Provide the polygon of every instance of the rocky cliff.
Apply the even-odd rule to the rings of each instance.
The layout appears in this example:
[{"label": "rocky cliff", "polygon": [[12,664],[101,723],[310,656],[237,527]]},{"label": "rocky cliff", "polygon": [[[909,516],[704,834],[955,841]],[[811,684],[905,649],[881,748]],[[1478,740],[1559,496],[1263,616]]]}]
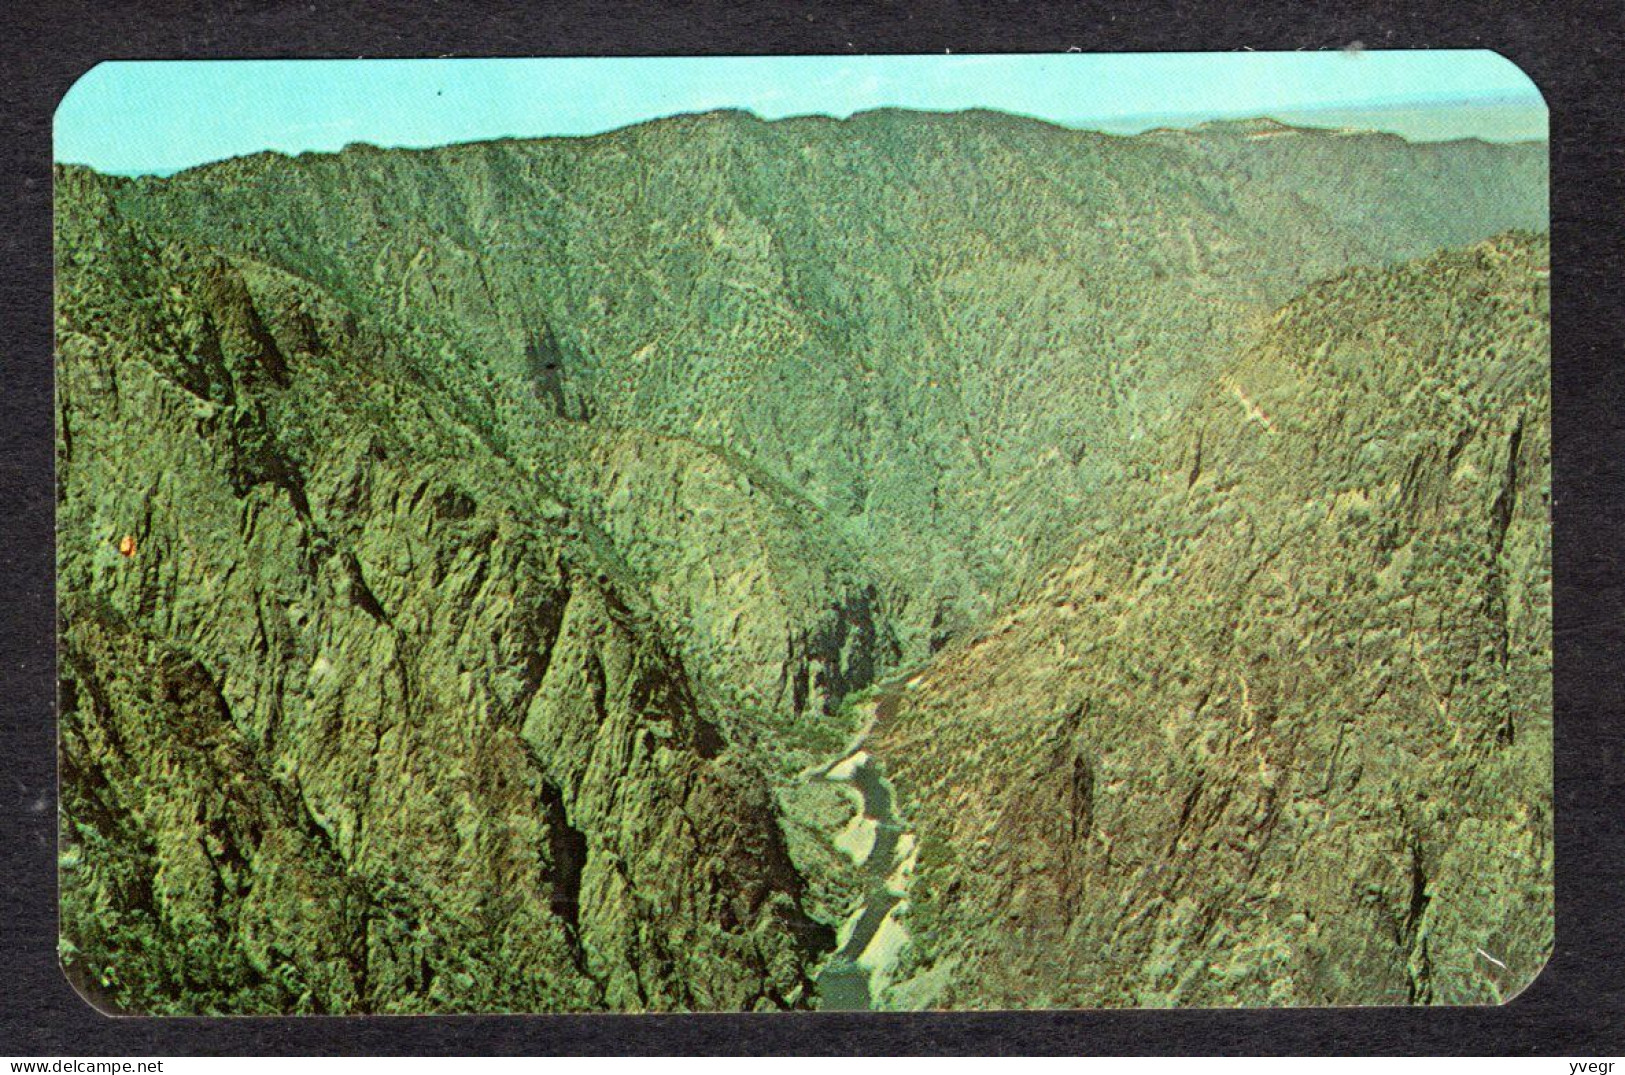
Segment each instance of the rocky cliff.
[{"label": "rocky cliff", "polygon": [[768,123],[738,112],[678,117],[591,138],[496,142],[409,153],[356,147],[336,155],[257,156],[119,186],[111,195],[124,212],[164,231],[261,260],[324,286],[365,322],[391,334],[420,370],[503,452],[549,470],[563,467],[582,439],[631,427],[721,449],[814,503],[863,559],[911,656],[992,608],[1118,476],[1129,445],[1151,432],[1251,336],[1251,320],[1348,264],[1384,264],[1513,229],[1546,227],[1544,145],[1413,144],[1386,134],[1332,134],[1272,126],[1266,139],[1243,124],[1123,139],[987,112],[946,116],[880,110],[844,121],[810,118]]},{"label": "rocky cliff", "polygon": [[828,838],[843,824],[841,794],[807,780],[875,716],[862,693],[903,668],[924,668],[916,689],[881,706],[870,740],[918,843],[917,875],[895,918],[910,936],[874,999],[892,1005],[1493,1001],[1526,983],[1549,939],[1549,637],[1542,239],[1545,214],[1544,146],[1435,145],[1254,123],[1116,139],[998,115],[876,114],[767,123],[737,113],[681,117],[592,138],[231,160],[162,180],[57,172],[63,964],[98,1004],[154,1012],[752,1009],[806,1006],[858,888]]},{"label": "rocky cliff", "polygon": [[1216,377],[1113,501],[1116,523],[1082,539],[1070,562],[926,669],[876,736],[922,839],[909,923],[917,944],[891,1003],[1016,1007],[1040,999],[1083,1005],[1500,1003],[1530,983],[1551,952],[1551,619],[1547,247],[1543,238],[1517,234],[1387,271],[1357,270],[1312,288],[1272,318],[1261,342]]},{"label": "rocky cliff", "polygon": [[[805,915],[763,773],[731,746],[621,565],[536,480],[465,434],[380,341],[312,286],[270,268],[145,235],[106,208],[63,217],[59,383],[64,962],[88,994],[112,1008],[147,1012],[738,1009],[806,1004],[806,966],[827,940]],[[95,204],[96,184],[68,180],[61,196]]]}]

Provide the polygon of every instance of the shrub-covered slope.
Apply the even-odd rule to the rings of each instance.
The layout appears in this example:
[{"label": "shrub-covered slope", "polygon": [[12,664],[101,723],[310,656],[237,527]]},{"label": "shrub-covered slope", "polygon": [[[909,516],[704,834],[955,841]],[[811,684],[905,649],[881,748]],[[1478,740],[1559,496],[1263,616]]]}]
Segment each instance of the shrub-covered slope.
[{"label": "shrub-covered slope", "polygon": [[1548,306],[1545,239],[1518,234],[1385,271],[1357,270],[1310,289],[1274,317],[1261,344],[1218,375],[1164,442],[1148,450],[1112,506],[1113,521],[1013,607],[932,663],[876,736],[922,841],[908,924],[917,942],[891,1003],[999,1006],[1048,1001],[1078,1005],[1496,1003],[1523,989],[1545,963],[1552,941]]},{"label": "shrub-covered slope", "polygon": [[759,767],[730,746],[622,566],[540,484],[463,432],[382,341],[311,285],[262,266],[146,235],[99,201],[98,184],[66,179],[61,187],[59,426],[64,965],[90,996],[113,1008],[152,1012],[733,1009],[807,1004],[806,967],[828,939],[799,909],[801,882],[786,856],[770,791]]},{"label": "shrub-covered slope", "polygon": [[986,112],[949,116],[883,111],[839,121],[811,118],[767,123],[737,112],[678,117],[591,138],[486,143],[418,152],[354,150],[290,159],[267,154],[121,186],[115,196],[128,212],[166,231],[253,256],[322,284],[362,317],[401,336],[431,382],[446,385],[501,449],[551,468],[572,439],[550,431],[560,419],[614,436],[627,425],[726,450],[818,505],[866,559],[911,653],[987,610],[1117,474],[1126,444],[1147,434],[1249,336],[1248,315],[1267,312],[1306,284],[1354,264],[1378,264],[1545,223],[1545,146],[1414,145],[1396,137],[1221,126],[1176,136],[1109,137]]},{"label": "shrub-covered slope", "polygon": [[[1233,953],[1236,999],[1454,1000],[1514,988],[1542,927],[1507,901],[1545,899],[1546,860],[1483,881],[1510,927],[1473,926],[1511,977],[1449,978],[1430,943],[1461,947],[1445,880],[1474,849],[1520,847],[1543,831],[1542,525],[1527,485],[1544,473],[1543,373],[1527,236],[1380,272],[1375,268],[1545,222],[1545,147],[1436,144],[1245,123],[1119,139],[1005,116],[886,113],[765,123],[740,113],[679,117],[591,138],[231,160],[162,180],[58,170],[59,585],[62,617],[63,947],[69,973],[103,1004],[146,1011],[425,1011],[796,1007],[816,1003],[811,981],[857,888],[826,834],[842,827],[842,792],[800,779],[847,744],[866,711],[851,695],[933,655],[924,688],[884,722],[875,743],[921,840],[918,891],[899,913],[918,936],[883,1003],[1150,1003],[1229,996],[1166,978],[1194,950]],[[1130,834],[1097,860],[1094,788],[1136,787],[1134,832],[1159,841],[1169,712],[1269,714],[1243,745],[1288,728],[1299,697],[1304,745],[1256,750],[1294,795],[1331,750],[1330,783],[1361,779],[1356,800],[1448,771],[1447,789],[1403,818],[1325,822],[1357,849],[1397,842],[1420,865],[1362,868],[1360,915],[1387,915],[1407,878],[1422,877],[1403,929],[1344,959],[1345,924],[1317,920],[1324,961],[1274,977],[1211,900],[1279,885],[1287,904],[1331,908],[1333,845],[1304,840],[1325,868],[1268,861],[1244,885],[1229,858],[1187,854],[1151,877]],[[1494,748],[1423,725],[1414,744],[1366,717],[1408,705],[1424,667],[1447,720],[1496,723]],[[1198,827],[1247,801],[1298,801],[1206,773],[1200,752],[1176,765]],[[1150,910],[1087,958],[1105,902],[1144,889],[1177,909],[1186,890],[1211,897],[1196,910]],[[1471,524],[1496,470],[1497,406],[1525,409],[1511,494]],[[1293,612],[1294,649],[1235,655],[1277,629],[1281,586],[1320,595]],[[1489,779],[1527,790],[1527,817],[1471,812]],[[1379,588],[1343,579],[1368,554]],[[1096,778],[1109,751],[1139,775]]]}]

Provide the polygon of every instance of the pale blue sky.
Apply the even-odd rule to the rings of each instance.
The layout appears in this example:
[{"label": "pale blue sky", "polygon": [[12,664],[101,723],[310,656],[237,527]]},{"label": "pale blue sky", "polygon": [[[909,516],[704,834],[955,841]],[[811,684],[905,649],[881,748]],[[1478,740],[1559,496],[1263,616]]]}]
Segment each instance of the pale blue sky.
[{"label": "pale blue sky", "polygon": [[1063,125],[1124,132],[1222,117],[1267,115],[1292,120],[1371,126],[1416,138],[1481,137],[1498,140],[1545,137],[1545,111],[1538,91],[1514,64],[1489,51],[1342,52],[981,56],[245,61],[123,61],[100,64],[75,83],[55,113],[55,159],[122,174],[169,173],[193,165],[267,149],[290,153],[337,150],[354,141],[386,146],[425,146],[496,138],[591,134],[674,113],[741,107],[767,118],[816,113],[840,116],[884,106],[949,111],[982,107],[1042,118]]}]

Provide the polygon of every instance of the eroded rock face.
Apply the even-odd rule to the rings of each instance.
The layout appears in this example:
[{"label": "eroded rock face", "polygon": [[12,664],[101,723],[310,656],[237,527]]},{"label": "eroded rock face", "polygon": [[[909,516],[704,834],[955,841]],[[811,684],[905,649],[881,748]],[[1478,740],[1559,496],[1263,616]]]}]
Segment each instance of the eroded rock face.
[{"label": "eroded rock face", "polygon": [[[1362,270],[1544,222],[1544,149],[1216,128],[1120,140],[1001,117],[871,114],[846,123],[690,116],[590,139],[230,161],[165,180],[114,180],[70,168],[58,173],[59,589],[62,597],[63,963],[99,1004],[157,1012],[682,1010],[802,1007],[859,890],[826,838],[844,803],[796,776],[838,755],[870,710],[885,713],[870,747],[895,779],[917,869],[877,1001],[893,1006],[1489,1001],[1522,987],[1550,939],[1547,417],[1541,240],[1520,234],[1397,268]],[[927,660],[917,689],[868,706],[853,694]]]},{"label": "eroded rock face", "polygon": [[[415,152],[355,147],[339,154],[259,155],[111,189],[120,210],[168,233],[265,262],[322,285],[364,324],[387,332],[418,371],[501,452],[550,474],[575,468],[584,440],[618,456],[627,431],[694,443],[811,503],[858,560],[908,658],[924,657],[946,625],[978,622],[1062,551],[1138,447],[1256,335],[1256,322],[1307,285],[1354,264],[1388,263],[1515,229],[1546,227],[1546,155],[1544,145],[1412,144],[1392,135],[1283,131],[1262,140],[1241,125],[1123,139],[985,112],[950,116],[881,111],[842,121],[806,118],[767,123],[738,112],[676,117],[591,138],[495,142]],[[618,485],[595,474],[558,492],[584,515],[613,514],[595,492]],[[829,575],[851,555],[796,553],[803,571]],[[625,472],[627,486],[667,482],[658,461]],[[825,602],[829,585],[815,578],[787,602]]]},{"label": "eroded rock face", "polygon": [[763,775],[733,752],[647,613],[535,482],[507,465],[419,397],[384,345],[356,338],[317,290],[269,270],[146,238],[109,215],[84,221],[140,267],[121,277],[66,257],[60,384],[65,963],[92,996],[113,1007],[147,1011],[316,1011],[744,1009],[805,1003],[806,965],[824,936],[805,916]]},{"label": "eroded rock face", "polygon": [[1120,519],[1017,605],[930,666],[878,739],[921,837],[919,873],[913,887],[914,980],[894,988],[890,1003],[998,1007],[1047,1000],[1088,1005],[1499,1003],[1524,988],[1541,969],[1552,945],[1548,307],[1545,239],[1520,234],[1386,271],[1355,271],[1312,289],[1275,316],[1261,344],[1217,377],[1115,503]]},{"label": "eroded rock face", "polygon": [[845,696],[871,683],[878,670],[896,662],[901,650],[875,584],[864,578],[859,558],[813,503],[731,453],[683,439],[637,431],[608,432],[574,426],[563,434],[578,443],[559,472],[562,484],[577,491],[585,513],[615,546],[656,608],[665,610],[686,660],[708,695],[729,712],[756,715],[748,725],[773,769],[795,771],[839,746],[846,730],[835,717]]}]

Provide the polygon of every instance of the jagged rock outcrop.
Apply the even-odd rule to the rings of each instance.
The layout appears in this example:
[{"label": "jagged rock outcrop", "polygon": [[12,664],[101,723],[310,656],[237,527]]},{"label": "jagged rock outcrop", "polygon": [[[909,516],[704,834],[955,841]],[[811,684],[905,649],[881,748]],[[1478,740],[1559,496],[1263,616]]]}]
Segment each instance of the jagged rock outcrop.
[{"label": "jagged rock outcrop", "polygon": [[991,113],[940,115],[882,110],[839,121],[811,117],[768,123],[739,112],[676,117],[595,137],[493,142],[416,152],[354,147],[336,155],[258,155],[112,189],[121,210],[164,230],[275,265],[321,284],[366,322],[389,330],[430,383],[443,388],[500,449],[550,472],[568,464],[558,416],[680,438],[726,452],[815,504],[865,562],[909,655],[923,656],[937,623],[978,620],[1061,547],[1136,445],[1253,338],[1253,322],[1308,284],[1353,264],[1387,263],[1519,228],[1545,228],[1546,155],[1544,145],[1413,144],[1392,135],[1297,132],[1258,140],[1236,125],[1126,139]]},{"label": "jagged rock outcrop", "polygon": [[730,745],[616,562],[603,560],[538,484],[484,448],[414,386],[385,343],[354,330],[319,290],[270,269],[150,238],[70,181],[62,189],[60,409],[64,962],[90,996],[114,1008],[148,1011],[322,1011],[742,1009],[806,1004],[806,966],[825,936],[804,914],[765,778]]},{"label": "jagged rock outcrop", "polygon": [[588,518],[601,528],[634,571],[656,607],[666,610],[689,665],[726,710],[758,716],[745,727],[756,730],[771,767],[793,771],[839,746],[846,730],[831,720],[846,695],[865,686],[900,654],[875,585],[861,577],[855,556],[811,502],[725,450],[640,431],[605,432],[573,428],[561,436],[579,440],[560,475],[563,485],[582,492]]},{"label": "jagged rock outcrop", "polygon": [[[57,171],[64,966],[99,1004],[151,1012],[684,1010],[804,1007],[859,889],[826,837],[845,823],[840,790],[803,781],[879,712],[868,746],[895,780],[919,868],[889,937],[914,937],[873,992],[885,1006],[1479,1001],[1520,989],[1549,943],[1549,631],[1542,239],[1546,205],[1544,146],[1444,145],[1244,123],[1121,139],[1003,116],[886,113],[765,123],[737,113],[674,118],[597,137],[226,161],[162,180]],[[877,703],[862,690],[917,666],[919,687]]]},{"label": "jagged rock outcrop", "polygon": [[1385,271],[1357,270],[1310,289],[1275,315],[1260,345],[1220,374],[1162,444],[1150,447],[1114,506],[1119,519],[1006,612],[935,660],[876,737],[922,841],[908,925],[916,939],[910,978],[888,996],[894,1006],[1500,1003],[1538,974],[1552,948],[1550,410],[1545,239],[1518,234]]}]

